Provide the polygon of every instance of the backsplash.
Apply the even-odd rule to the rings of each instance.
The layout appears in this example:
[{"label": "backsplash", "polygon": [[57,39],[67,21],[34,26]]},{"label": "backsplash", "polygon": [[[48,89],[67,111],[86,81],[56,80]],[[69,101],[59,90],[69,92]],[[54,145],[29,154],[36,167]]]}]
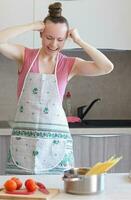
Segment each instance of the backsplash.
[{"label": "backsplash", "polygon": [[[72,111],[74,115],[77,115],[77,107],[84,105],[90,106],[88,105],[95,99],[100,98],[101,101],[96,102],[90,110],[85,117],[85,119],[131,119],[131,63],[131,50],[125,50],[105,49],[99,49],[114,63],[114,70],[109,74],[101,76],[95,77],[76,77],[72,79],[69,83],[66,90],[71,92],[72,96],[71,103],[72,101]],[[77,56],[88,60],[90,59],[82,50],[78,48],[78,49],[67,50],[64,52],[68,55]]]},{"label": "backsplash", "polygon": [[15,113],[17,101],[16,93],[17,89],[17,68],[16,63],[11,60],[10,60],[6,58],[0,54],[0,121],[3,120],[13,120],[13,118]]},{"label": "backsplash", "polygon": [[[95,99],[99,98],[102,100],[95,103],[85,117],[85,119],[131,119],[131,94],[130,90],[131,84],[131,51],[121,50],[116,50],[100,49],[114,64],[114,68],[113,72],[107,75],[96,77],[75,77],[68,83],[67,90],[71,92],[71,98],[72,114],[77,115],[77,107],[84,105],[88,105]],[[13,119],[17,103],[16,91],[17,89],[17,68],[16,63],[6,58],[0,54],[0,120],[11,120]],[[77,56],[82,58],[89,59],[85,54],[82,49],[73,49],[65,50],[64,53],[71,56]],[[66,111],[65,100],[63,104]]]}]

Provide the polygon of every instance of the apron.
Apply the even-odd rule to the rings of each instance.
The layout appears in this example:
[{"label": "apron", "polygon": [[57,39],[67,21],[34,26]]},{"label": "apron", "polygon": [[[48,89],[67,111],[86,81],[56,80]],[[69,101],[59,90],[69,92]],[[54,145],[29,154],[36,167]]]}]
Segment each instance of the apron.
[{"label": "apron", "polygon": [[15,119],[13,123],[12,133],[11,137],[10,146],[7,163],[6,173],[25,174],[38,174],[47,173],[58,174],[74,166],[73,148],[72,141],[65,113],[62,104],[57,83],[56,73],[58,60],[58,55],[55,70],[55,74],[48,74],[34,73],[30,72],[31,69],[38,56],[40,51],[39,50],[29,69],[26,75],[20,97],[19,97]]}]

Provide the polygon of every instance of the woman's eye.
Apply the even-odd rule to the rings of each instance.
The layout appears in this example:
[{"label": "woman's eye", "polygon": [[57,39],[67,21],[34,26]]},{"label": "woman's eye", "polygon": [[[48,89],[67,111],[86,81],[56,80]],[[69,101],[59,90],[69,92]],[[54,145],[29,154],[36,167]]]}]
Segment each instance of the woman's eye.
[{"label": "woman's eye", "polygon": [[47,38],[48,40],[52,40],[52,38],[48,37]]},{"label": "woman's eye", "polygon": [[59,42],[62,42],[64,40],[62,39],[58,39]]}]

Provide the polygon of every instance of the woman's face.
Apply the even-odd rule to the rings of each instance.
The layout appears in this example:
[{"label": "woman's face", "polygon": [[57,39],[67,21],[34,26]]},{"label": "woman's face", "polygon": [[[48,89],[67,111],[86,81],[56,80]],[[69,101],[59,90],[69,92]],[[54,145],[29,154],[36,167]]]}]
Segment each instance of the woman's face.
[{"label": "woman's face", "polygon": [[65,23],[56,23],[56,24],[50,21],[47,21],[45,24],[45,28],[42,34],[41,33],[42,42],[42,46],[44,50],[45,53],[48,54],[55,54],[59,52],[63,47],[65,43],[65,41],[67,37],[67,31],[68,33],[67,27]]}]

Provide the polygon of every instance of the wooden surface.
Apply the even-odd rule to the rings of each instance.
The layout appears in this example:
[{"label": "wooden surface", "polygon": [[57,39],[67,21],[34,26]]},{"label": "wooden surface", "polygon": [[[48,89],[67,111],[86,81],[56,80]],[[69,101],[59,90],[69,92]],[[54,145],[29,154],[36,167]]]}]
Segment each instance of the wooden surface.
[{"label": "wooden surface", "polygon": [[13,199],[22,200],[27,200],[25,199],[30,200],[49,200],[56,196],[59,192],[59,189],[48,189],[49,193],[48,195],[45,194],[39,191],[37,191],[33,194],[27,195],[19,195],[9,194],[5,193],[5,192],[4,190],[0,191],[0,199],[4,199],[15,200]]}]

